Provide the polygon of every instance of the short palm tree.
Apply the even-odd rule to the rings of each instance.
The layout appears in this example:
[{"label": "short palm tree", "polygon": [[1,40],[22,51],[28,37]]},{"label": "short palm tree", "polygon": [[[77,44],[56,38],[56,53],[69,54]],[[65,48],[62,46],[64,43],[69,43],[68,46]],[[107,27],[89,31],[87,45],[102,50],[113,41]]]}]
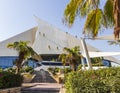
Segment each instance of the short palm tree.
[{"label": "short palm tree", "polygon": [[16,64],[17,68],[16,73],[19,73],[20,69],[21,69],[22,63],[25,59],[35,54],[37,55],[37,54],[31,47],[27,45],[28,43],[28,41],[24,42],[24,41],[17,42],[16,40],[16,42],[8,44],[7,46],[8,48],[12,48],[16,50],[18,53],[18,59],[14,60],[16,61]]},{"label": "short palm tree", "polygon": [[92,63],[95,64],[99,65],[99,67],[102,63],[103,58],[101,57],[94,57],[96,58],[91,58]]},{"label": "short palm tree", "polygon": [[82,54],[81,56],[80,49],[77,45],[76,47],[70,49],[70,48],[65,47],[64,50],[66,53],[61,54],[59,57],[64,64],[69,63],[73,70],[74,71],[76,71],[77,67],[76,69],[77,64],[79,64],[81,60]]},{"label": "short palm tree", "polygon": [[115,38],[119,38],[120,28],[120,0],[106,0],[105,4],[102,9],[100,5],[101,3],[102,5],[102,0],[70,0],[70,2],[68,3],[64,12],[64,21],[67,25],[71,26],[73,24],[76,17],[76,16],[80,16],[81,18],[86,17],[86,21],[84,25],[84,29],[83,33],[86,35],[90,36],[95,37],[97,36],[101,28],[105,27],[105,28],[109,27],[113,27],[114,25],[114,34]]}]

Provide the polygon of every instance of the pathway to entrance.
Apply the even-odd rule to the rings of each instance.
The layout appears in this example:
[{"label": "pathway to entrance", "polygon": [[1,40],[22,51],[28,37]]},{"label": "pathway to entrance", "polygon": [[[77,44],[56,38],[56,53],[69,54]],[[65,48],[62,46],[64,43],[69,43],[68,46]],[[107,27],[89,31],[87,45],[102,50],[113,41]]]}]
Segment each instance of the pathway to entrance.
[{"label": "pathway to entrance", "polygon": [[60,89],[61,89],[62,85],[57,83],[27,83],[22,85],[26,87],[27,88],[23,88],[21,93],[59,93]]},{"label": "pathway to entrance", "polygon": [[50,75],[47,71],[41,70],[39,71],[35,71],[34,74],[36,74],[35,78],[33,79],[31,83],[23,83],[22,87],[23,85],[23,87],[21,91],[21,93],[59,93],[60,89],[62,88],[62,84],[60,84],[56,83],[56,82]]}]

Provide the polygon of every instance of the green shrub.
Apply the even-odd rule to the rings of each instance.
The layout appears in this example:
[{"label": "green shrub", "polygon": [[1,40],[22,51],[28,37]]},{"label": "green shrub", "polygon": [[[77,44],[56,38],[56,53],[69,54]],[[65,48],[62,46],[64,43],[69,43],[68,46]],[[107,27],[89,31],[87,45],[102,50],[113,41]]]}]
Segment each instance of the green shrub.
[{"label": "green shrub", "polygon": [[[24,66],[24,67],[20,69],[20,73],[31,73],[32,74],[34,70],[32,67],[28,66]],[[14,67],[10,67],[12,68],[8,68],[4,71],[8,72],[11,72],[16,73],[16,68]]]},{"label": "green shrub", "polygon": [[13,87],[17,87],[21,86],[23,79],[23,77],[21,75],[12,73],[13,72],[7,72],[3,71],[5,72],[0,72],[0,89],[9,88]]},{"label": "green shrub", "polygon": [[55,74],[58,73],[60,71],[65,72],[63,73],[68,73],[72,71],[72,69],[70,68],[48,68],[48,72],[49,70],[53,75],[57,75]]},{"label": "green shrub", "polygon": [[34,69],[33,68],[29,66],[27,66],[23,67],[20,71],[22,73],[31,73],[31,75],[34,71]]},{"label": "green shrub", "polygon": [[0,68],[0,72],[4,71],[2,70],[4,69]]},{"label": "green shrub", "polygon": [[53,68],[49,67],[48,70],[49,71],[51,72],[52,70],[53,72]]},{"label": "green shrub", "polygon": [[57,68],[54,69],[55,73],[58,73],[60,69],[60,68],[55,67]]},{"label": "green shrub", "polygon": [[67,73],[69,73],[73,70],[70,68],[64,68],[64,72]]},{"label": "green shrub", "polygon": [[65,83],[66,93],[120,93],[120,68],[115,68],[116,67],[112,68],[108,68],[96,70],[83,71],[81,70],[76,72],[72,72],[67,75],[66,78]]},{"label": "green shrub", "polygon": [[78,65],[77,69],[78,71],[82,69],[82,64]]},{"label": "green shrub", "polygon": [[14,67],[10,67],[12,68],[8,68],[4,71],[15,73],[16,73],[16,68]]},{"label": "green shrub", "polygon": [[[92,66],[106,66],[102,63],[92,63]],[[86,63],[85,66],[88,66]]]},{"label": "green shrub", "polygon": [[53,75],[57,75],[55,74],[58,73],[60,69],[61,68],[56,68],[58,67],[54,68],[48,68],[48,72],[49,70]]}]

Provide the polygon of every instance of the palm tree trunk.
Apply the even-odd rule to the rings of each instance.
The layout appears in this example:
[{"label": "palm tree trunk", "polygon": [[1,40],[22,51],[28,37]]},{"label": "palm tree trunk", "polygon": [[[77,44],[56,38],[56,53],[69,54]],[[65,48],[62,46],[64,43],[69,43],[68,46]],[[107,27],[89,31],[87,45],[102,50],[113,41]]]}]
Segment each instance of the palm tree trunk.
[{"label": "palm tree trunk", "polygon": [[21,66],[17,66],[16,73],[16,74],[20,73],[20,68],[19,67]]},{"label": "palm tree trunk", "polygon": [[24,52],[21,52],[19,55],[18,60],[16,73],[18,73],[16,74],[20,73],[21,65],[24,59]]},{"label": "palm tree trunk", "polygon": [[71,66],[72,66],[73,71],[76,71],[77,70],[76,66],[77,65],[73,63]]},{"label": "palm tree trunk", "polygon": [[73,71],[76,71],[77,70],[76,66],[77,64],[76,60],[72,59],[71,62],[71,66]]},{"label": "palm tree trunk", "polygon": [[115,24],[114,29],[114,34],[116,39],[120,38],[119,37],[120,31],[120,0],[114,0],[114,10],[113,8],[114,20]]},{"label": "palm tree trunk", "polygon": [[20,73],[21,66],[22,60],[18,60],[17,67],[16,74]]}]

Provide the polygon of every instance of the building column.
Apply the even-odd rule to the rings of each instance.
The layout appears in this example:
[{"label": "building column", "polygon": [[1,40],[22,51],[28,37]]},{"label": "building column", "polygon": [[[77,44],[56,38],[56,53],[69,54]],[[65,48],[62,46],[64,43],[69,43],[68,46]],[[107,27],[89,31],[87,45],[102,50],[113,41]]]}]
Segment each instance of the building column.
[{"label": "building column", "polygon": [[92,67],[91,60],[89,56],[89,54],[87,48],[86,43],[84,38],[81,38],[81,42],[83,50],[84,55],[85,53],[86,62],[87,60],[88,69],[90,69],[91,71]]}]

